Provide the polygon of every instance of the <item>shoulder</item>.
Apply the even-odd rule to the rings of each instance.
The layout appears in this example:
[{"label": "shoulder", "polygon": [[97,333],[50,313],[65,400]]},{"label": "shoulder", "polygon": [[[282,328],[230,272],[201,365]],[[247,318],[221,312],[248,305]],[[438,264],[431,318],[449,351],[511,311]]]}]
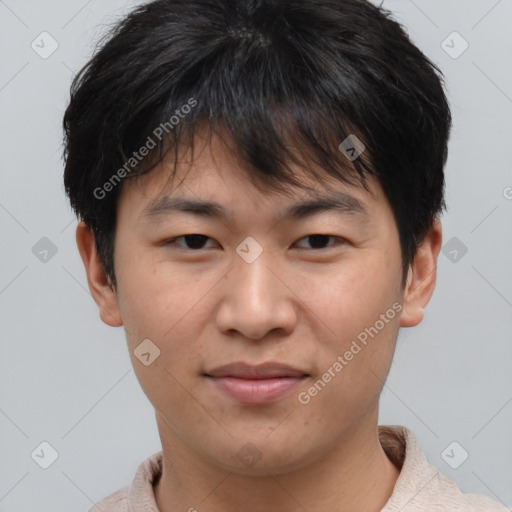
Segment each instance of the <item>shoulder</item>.
[{"label": "shoulder", "polygon": [[149,512],[158,510],[155,500],[153,485],[157,481],[161,474],[162,468],[162,450],[147,458],[139,464],[134,478],[131,484],[117,491],[103,499],[92,507],[88,512],[133,512],[133,510]]},{"label": "shoulder", "polygon": [[388,457],[400,470],[400,474],[390,498],[381,512],[422,512],[426,510],[430,512],[511,512],[505,506],[485,495],[464,493],[460,489],[455,481],[440,472],[438,468],[428,462],[418,442],[412,432],[405,427],[397,425],[379,426],[379,435],[382,446]]},{"label": "shoulder", "polygon": [[463,493],[454,481],[450,478],[442,473],[438,472],[436,476],[432,481],[429,491],[429,504],[432,511],[469,512],[509,512],[508,508],[496,501],[485,495],[481,494]]}]

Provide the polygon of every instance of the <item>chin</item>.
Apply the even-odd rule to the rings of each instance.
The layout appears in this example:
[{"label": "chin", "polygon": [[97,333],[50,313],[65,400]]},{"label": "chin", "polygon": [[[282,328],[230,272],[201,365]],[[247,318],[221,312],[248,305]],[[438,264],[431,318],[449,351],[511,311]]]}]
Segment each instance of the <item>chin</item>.
[{"label": "chin", "polygon": [[[237,474],[255,477],[284,474],[298,470],[318,458],[312,451],[308,451],[303,443],[290,443],[290,436],[285,436],[279,440],[276,436],[273,443],[268,437],[262,436],[251,441],[246,438],[234,441],[221,453],[211,453],[207,456],[223,469]],[[288,442],[284,441],[287,437]]]}]

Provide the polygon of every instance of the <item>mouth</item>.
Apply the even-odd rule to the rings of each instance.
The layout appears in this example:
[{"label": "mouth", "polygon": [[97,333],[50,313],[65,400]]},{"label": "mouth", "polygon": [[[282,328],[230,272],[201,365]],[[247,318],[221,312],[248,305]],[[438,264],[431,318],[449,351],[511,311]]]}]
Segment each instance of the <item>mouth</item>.
[{"label": "mouth", "polygon": [[214,384],[218,390],[242,404],[263,404],[275,402],[287,395],[310,376],[306,372],[288,365],[277,363],[265,363],[258,365],[251,365],[242,362],[238,362],[218,367],[203,374],[206,378]]}]

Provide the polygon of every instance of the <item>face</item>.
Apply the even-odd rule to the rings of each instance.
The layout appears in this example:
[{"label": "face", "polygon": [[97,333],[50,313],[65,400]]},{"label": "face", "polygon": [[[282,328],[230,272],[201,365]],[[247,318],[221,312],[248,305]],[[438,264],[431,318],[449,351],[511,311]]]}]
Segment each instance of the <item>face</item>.
[{"label": "face", "polygon": [[[194,158],[193,162],[180,167],[171,187],[168,181],[169,167],[163,165],[137,180],[125,181],[119,200],[114,262],[118,286],[115,306],[110,307],[111,318],[118,316],[124,325],[133,366],[143,390],[155,408],[162,443],[184,450],[229,470],[251,474],[263,471],[255,462],[261,457],[274,474],[295,469],[329,454],[344,439],[376,420],[379,396],[390,366],[398,331],[404,316],[400,243],[392,211],[378,183],[370,181],[370,191],[334,180],[311,191],[291,189],[289,194],[265,193],[254,188],[216,138]],[[218,210],[202,208],[201,213],[180,210],[174,199],[218,203]],[[298,203],[311,202],[327,196],[337,198],[338,208],[296,208]]]}]

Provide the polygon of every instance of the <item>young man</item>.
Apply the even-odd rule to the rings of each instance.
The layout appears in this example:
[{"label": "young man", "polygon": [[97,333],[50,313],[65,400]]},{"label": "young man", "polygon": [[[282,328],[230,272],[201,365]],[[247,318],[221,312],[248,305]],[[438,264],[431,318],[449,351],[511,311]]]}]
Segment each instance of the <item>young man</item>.
[{"label": "young man", "polygon": [[90,286],[104,323],[125,328],[130,354],[138,380],[155,409],[163,450],[141,463],[132,484],[109,496],[90,510],[113,511],[341,511],[503,511],[507,509],[486,496],[465,494],[426,460],[411,431],[402,426],[378,426],[379,397],[390,368],[399,328],[418,325],[434,289],[442,233],[438,216],[443,208],[444,169],[451,119],[439,69],[416,48],[388,12],[363,0],[160,0],[141,6],[123,20],[75,80],[65,119],[65,187],[79,219],[77,242]]}]

